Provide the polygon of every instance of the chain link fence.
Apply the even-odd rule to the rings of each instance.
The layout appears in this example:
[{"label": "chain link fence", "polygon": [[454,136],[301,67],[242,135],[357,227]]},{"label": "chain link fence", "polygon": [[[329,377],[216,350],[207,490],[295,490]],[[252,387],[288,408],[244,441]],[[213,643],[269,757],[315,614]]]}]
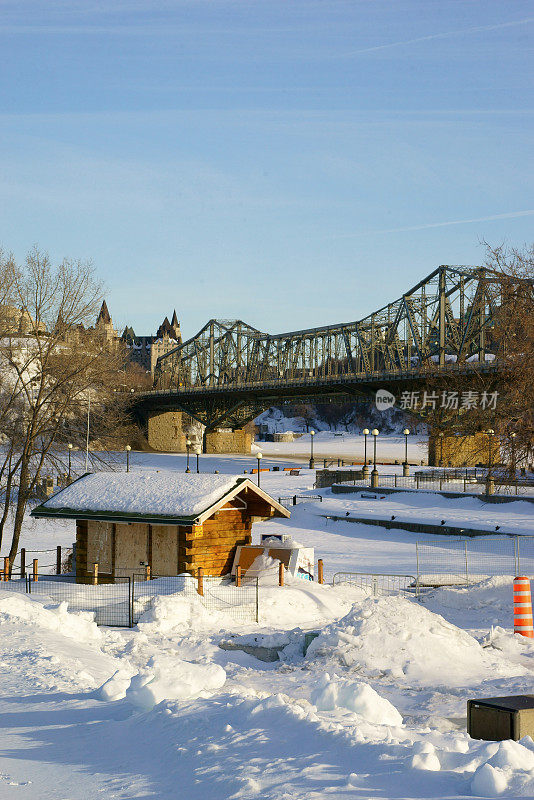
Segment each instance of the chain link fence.
[{"label": "chain link fence", "polygon": [[178,595],[184,597],[196,596],[207,610],[215,612],[223,612],[239,622],[259,622],[259,587],[257,578],[246,580],[240,587],[226,578],[202,577],[202,596],[198,592],[198,578],[188,575],[153,577],[150,581],[140,574],[132,578],[132,620],[135,625],[157,596]]},{"label": "chain link fence", "polygon": [[417,579],[420,586],[432,586],[457,585],[468,586],[489,577],[507,575],[511,576],[524,575],[534,579],[534,536],[479,536],[471,538],[441,537],[439,543],[416,542]]},{"label": "chain link fence", "polygon": [[376,597],[408,594],[416,597],[419,593],[419,584],[416,576],[411,575],[391,574],[344,572],[338,572],[333,575],[332,583],[334,586],[343,583],[363,590],[370,596]]},{"label": "chain link fence", "polygon": [[126,576],[122,577],[99,573],[97,579],[89,577],[76,581],[73,575],[39,575],[36,581],[30,573],[23,577],[19,577],[13,573],[10,580],[0,582],[0,590],[28,594],[44,603],[50,602],[59,603],[66,602],[70,611],[91,612],[97,625],[119,627],[131,627],[137,623],[158,596],[196,597],[209,612],[223,612],[240,623],[259,622],[259,587],[257,578],[247,580],[239,587],[227,578],[203,577],[201,588],[196,577],[188,575],[156,577],[149,580],[143,575]]}]

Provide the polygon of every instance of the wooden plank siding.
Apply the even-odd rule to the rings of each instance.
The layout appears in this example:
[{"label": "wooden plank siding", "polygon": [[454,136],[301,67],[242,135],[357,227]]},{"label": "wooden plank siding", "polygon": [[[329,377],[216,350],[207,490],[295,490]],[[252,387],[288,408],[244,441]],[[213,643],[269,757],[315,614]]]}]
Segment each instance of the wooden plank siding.
[{"label": "wooden plank siding", "polygon": [[251,523],[247,509],[228,508],[223,510],[208,520],[201,526],[193,526],[185,530],[185,534],[179,548],[179,562],[182,570],[195,574],[198,567],[203,567],[207,575],[220,576],[230,572],[235,554],[236,546],[240,544],[249,544],[251,540]]}]

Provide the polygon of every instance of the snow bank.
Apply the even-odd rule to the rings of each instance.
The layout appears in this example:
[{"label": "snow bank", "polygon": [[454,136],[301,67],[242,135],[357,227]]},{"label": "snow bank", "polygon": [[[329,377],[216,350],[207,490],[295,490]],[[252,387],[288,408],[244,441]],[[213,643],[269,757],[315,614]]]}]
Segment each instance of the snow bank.
[{"label": "snow bank", "polygon": [[231,621],[229,617],[223,613],[207,609],[198,594],[183,594],[178,593],[171,595],[156,595],[150,599],[150,605],[140,618],[137,628],[148,636],[155,634],[168,635],[181,631],[196,630],[217,630],[228,625]]},{"label": "snow bank", "polygon": [[471,790],[474,795],[486,797],[493,797],[502,796],[506,791],[506,796],[534,796],[534,752],[532,752],[533,743],[529,736],[520,742],[510,740],[492,743],[481,748],[482,762],[475,771],[471,782]]},{"label": "snow bank", "polygon": [[186,700],[198,696],[207,691],[213,691],[222,687],[226,680],[226,671],[217,664],[201,664],[188,662],[172,657],[156,656],[150,660],[147,668],[132,677],[129,685],[124,695],[131,704],[145,711],[151,710],[154,706],[165,700]]},{"label": "snow bank", "polygon": [[402,717],[396,708],[386,699],[382,697],[368,684],[360,681],[356,682],[340,682],[335,674],[331,680],[329,673],[325,673],[321,679],[316,689],[312,692],[311,701],[319,711],[332,711],[338,708],[343,708],[362,716],[366,721],[377,724],[397,726],[402,725]]},{"label": "snow bank", "polygon": [[0,623],[11,622],[15,620],[22,620],[36,627],[58,633],[82,643],[90,643],[99,642],[103,636],[94,621],[94,614],[90,612],[69,612],[67,602],[50,605],[44,605],[25,595],[0,591]]},{"label": "snow bank", "polygon": [[369,599],[357,605],[341,620],[328,626],[311,644],[307,653],[308,658],[330,658],[347,667],[356,667],[370,675],[386,675],[398,681],[421,686],[441,686],[445,683],[455,687],[477,685],[483,680],[499,676],[504,677],[528,674],[526,668],[519,664],[511,664],[498,651],[482,647],[471,635],[414,602],[400,597],[385,597],[377,599]]},{"label": "snow bank", "polygon": [[307,628],[323,624],[342,617],[350,610],[353,600],[357,597],[363,596],[363,592],[354,589],[348,593],[337,587],[322,585],[286,574],[284,587],[266,585],[267,581],[261,586],[259,607],[260,623],[286,630],[298,627]]}]

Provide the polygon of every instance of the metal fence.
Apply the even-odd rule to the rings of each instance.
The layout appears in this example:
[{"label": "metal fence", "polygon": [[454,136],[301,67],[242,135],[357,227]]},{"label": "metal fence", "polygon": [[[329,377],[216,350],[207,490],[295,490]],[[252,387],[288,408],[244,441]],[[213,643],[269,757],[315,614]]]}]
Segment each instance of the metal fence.
[{"label": "metal fence", "polygon": [[412,575],[369,573],[345,572],[338,572],[334,574],[332,582],[334,586],[338,584],[343,583],[363,589],[372,597],[408,594],[414,596],[419,595],[419,586],[417,577]]},{"label": "metal fence", "polygon": [[294,496],[282,497],[278,497],[278,503],[283,506],[287,508],[288,507],[297,505],[299,503],[311,501],[317,501],[322,502],[323,499],[321,495],[292,495]]},{"label": "metal fence", "polygon": [[[485,479],[472,476],[455,477],[450,475],[444,475],[438,478],[427,473],[422,475],[416,474],[412,476],[403,476],[395,474],[382,474],[378,475],[378,489],[387,488],[414,489],[420,491],[441,491],[484,495],[486,491],[486,483]],[[531,481],[519,480],[511,483],[502,481],[494,480],[494,493],[512,496],[523,496],[534,497],[534,486]],[[363,488],[371,488],[370,478],[342,481],[338,482]]]},{"label": "metal fence", "polygon": [[247,580],[239,587],[227,578],[202,577],[202,595],[198,595],[198,579],[189,575],[154,577],[148,581],[142,575],[134,576],[132,583],[132,620],[135,625],[157,596],[178,595],[188,597],[196,596],[206,609],[213,612],[223,612],[239,622],[259,622],[259,587],[257,578]]},{"label": "metal fence", "polygon": [[416,542],[417,579],[420,586],[462,585],[467,586],[488,577],[506,575],[513,576],[524,575],[534,579],[534,536],[479,536],[471,538],[440,537],[440,543]]},{"label": "metal fence", "polygon": [[243,585],[238,587],[229,579],[202,577],[202,595],[198,594],[198,579],[190,575],[157,577],[147,581],[143,575],[119,577],[99,573],[96,584],[91,576],[77,583],[73,575],[39,575],[37,582],[31,574],[21,577],[13,572],[10,580],[0,582],[0,591],[11,591],[29,594],[42,602],[67,603],[70,611],[92,612],[97,625],[120,627],[133,627],[151,606],[156,597],[174,595],[185,597],[197,597],[200,603],[210,612],[223,612],[239,622],[257,622],[259,618],[259,590],[257,578],[243,581]]}]

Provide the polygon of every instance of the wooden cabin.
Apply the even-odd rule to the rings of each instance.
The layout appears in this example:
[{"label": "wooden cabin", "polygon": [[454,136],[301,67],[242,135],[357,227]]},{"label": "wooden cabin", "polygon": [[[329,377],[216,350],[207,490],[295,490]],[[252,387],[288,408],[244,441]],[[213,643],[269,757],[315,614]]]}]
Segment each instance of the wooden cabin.
[{"label": "wooden cabin", "polygon": [[221,576],[230,573],[237,545],[251,544],[252,522],[276,516],[289,517],[288,511],[249,479],[223,475],[188,474],[165,471],[122,473],[101,472],[85,475],[35,508],[30,515],[39,518],[72,519],[76,521],[76,543],[75,560],[77,580],[85,582],[93,573],[93,565],[98,562],[99,575],[115,577],[145,574],[148,565],[152,576],[167,576],[188,572],[194,574],[201,566],[207,575]]}]

